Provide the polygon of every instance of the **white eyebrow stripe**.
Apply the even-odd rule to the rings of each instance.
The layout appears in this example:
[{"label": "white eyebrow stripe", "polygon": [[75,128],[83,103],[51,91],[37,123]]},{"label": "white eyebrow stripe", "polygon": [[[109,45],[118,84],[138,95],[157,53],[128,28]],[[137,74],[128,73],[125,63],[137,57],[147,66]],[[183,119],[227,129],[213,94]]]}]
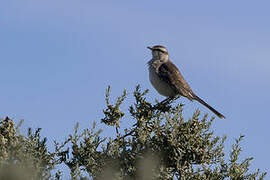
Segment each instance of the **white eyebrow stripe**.
[{"label": "white eyebrow stripe", "polygon": [[154,50],[160,50],[166,52],[167,52],[167,49],[166,48],[158,47],[159,48],[154,48]]}]

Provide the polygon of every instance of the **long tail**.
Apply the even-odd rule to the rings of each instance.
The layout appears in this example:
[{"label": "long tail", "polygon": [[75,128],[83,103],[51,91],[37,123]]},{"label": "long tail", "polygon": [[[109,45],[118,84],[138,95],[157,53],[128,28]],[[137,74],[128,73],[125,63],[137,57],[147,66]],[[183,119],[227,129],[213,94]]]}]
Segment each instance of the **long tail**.
[{"label": "long tail", "polygon": [[212,107],[209,105],[204,101],[202,99],[195,95],[195,98],[193,98],[205,106],[218,116],[219,118],[224,119],[225,119],[225,116],[220,113]]}]

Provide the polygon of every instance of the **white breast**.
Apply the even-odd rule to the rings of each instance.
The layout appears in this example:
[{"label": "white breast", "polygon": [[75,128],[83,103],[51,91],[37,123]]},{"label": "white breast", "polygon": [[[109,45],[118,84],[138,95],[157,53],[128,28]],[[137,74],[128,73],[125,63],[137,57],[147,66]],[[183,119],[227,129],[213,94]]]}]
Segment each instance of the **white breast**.
[{"label": "white breast", "polygon": [[159,93],[160,94],[164,96],[169,97],[175,96],[175,92],[173,90],[166,82],[161,80],[158,76],[154,69],[153,68],[149,68],[149,78],[151,83],[154,87]]}]

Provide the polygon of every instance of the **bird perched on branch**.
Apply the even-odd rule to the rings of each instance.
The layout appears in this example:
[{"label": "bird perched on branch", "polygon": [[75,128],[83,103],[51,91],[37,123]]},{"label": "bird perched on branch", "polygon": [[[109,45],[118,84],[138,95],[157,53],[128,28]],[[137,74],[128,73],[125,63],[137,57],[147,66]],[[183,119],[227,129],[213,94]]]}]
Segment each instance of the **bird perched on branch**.
[{"label": "bird perched on branch", "polygon": [[176,66],[170,61],[168,51],[165,47],[160,45],[157,45],[152,47],[148,47],[152,52],[152,59],[148,62],[149,68],[149,78],[151,83],[158,92],[160,94],[164,96],[172,98],[179,95],[188,98],[190,101],[195,100],[199,102],[208,108],[220,118],[226,119],[225,118],[225,116],[220,113],[204,101],[194,93],[188,84],[185,80]]}]

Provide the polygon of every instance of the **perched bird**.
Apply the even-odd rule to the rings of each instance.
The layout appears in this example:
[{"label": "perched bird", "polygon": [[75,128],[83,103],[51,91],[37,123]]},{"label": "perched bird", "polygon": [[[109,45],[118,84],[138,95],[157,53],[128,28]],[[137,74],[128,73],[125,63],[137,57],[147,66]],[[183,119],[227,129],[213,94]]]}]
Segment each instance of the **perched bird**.
[{"label": "perched bird", "polygon": [[149,78],[151,83],[158,92],[160,94],[167,97],[171,97],[171,98],[179,95],[188,98],[190,101],[195,100],[199,102],[208,108],[220,118],[224,118],[225,120],[225,116],[220,113],[204,101],[194,93],[188,84],[185,80],[176,66],[170,61],[168,51],[165,47],[160,45],[158,45],[151,47],[146,47],[152,51],[152,59],[148,62],[149,68]]}]

